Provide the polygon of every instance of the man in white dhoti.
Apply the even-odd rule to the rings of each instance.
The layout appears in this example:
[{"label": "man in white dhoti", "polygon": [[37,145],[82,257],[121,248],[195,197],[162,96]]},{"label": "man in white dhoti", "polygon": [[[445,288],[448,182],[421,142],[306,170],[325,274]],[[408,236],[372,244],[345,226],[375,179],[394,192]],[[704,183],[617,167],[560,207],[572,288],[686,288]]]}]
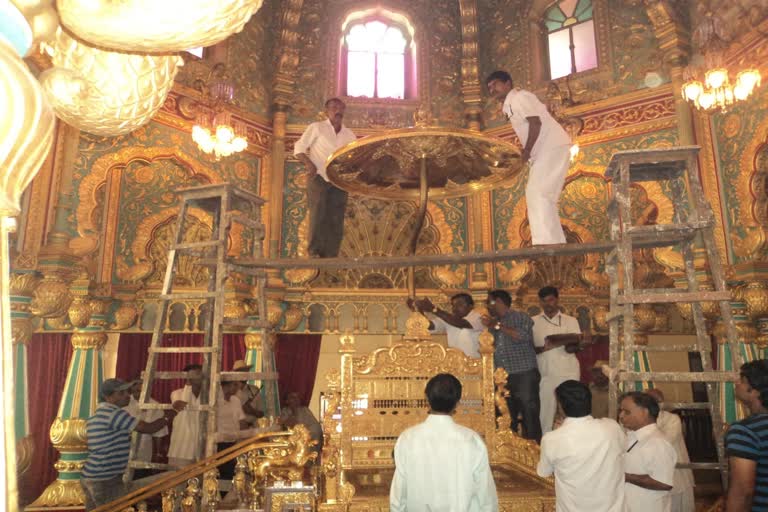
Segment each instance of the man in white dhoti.
[{"label": "man in white dhoti", "polygon": [[524,163],[530,161],[530,167],[526,192],[528,216],[533,245],[559,244],[567,242],[559,220],[558,203],[570,162],[570,136],[551,115],[544,104],[531,92],[514,87],[511,77],[506,71],[495,71],[488,76],[486,81],[489,93],[498,100],[503,102],[502,111],[509,120],[523,147],[521,156]]},{"label": "man in white dhoti", "polygon": [[[569,334],[580,335],[581,331],[577,318],[561,313],[559,306],[559,293],[556,287],[548,286],[539,290],[538,294],[543,311],[541,314],[532,317],[533,323],[533,338],[541,380],[539,388],[540,394],[540,420],[543,435],[552,430],[557,404],[555,389],[562,383],[568,380],[578,381],[580,377],[580,366],[571,345],[552,342],[548,337],[552,335]],[[578,340],[574,343],[578,348]],[[574,339],[581,339],[575,336]]]},{"label": "man in white dhoti", "polygon": [[[678,463],[689,463],[690,459],[684,438],[681,419],[677,414],[663,410],[664,395],[661,390],[654,388],[645,392],[654,398],[659,404],[661,409],[656,423],[658,428],[676,450]],[[672,505],[672,512],[695,512],[694,489],[694,478],[692,470],[687,468],[675,468],[674,483],[671,493]]]},{"label": "man in white dhoti", "polygon": [[[177,414],[173,421],[170,443],[168,454],[169,464],[178,467],[183,467],[200,460],[202,450],[199,411],[203,377],[201,365],[192,364],[185,367],[183,371],[187,372],[187,379],[185,387],[171,392],[171,403]],[[196,410],[188,410],[192,407]]]}]

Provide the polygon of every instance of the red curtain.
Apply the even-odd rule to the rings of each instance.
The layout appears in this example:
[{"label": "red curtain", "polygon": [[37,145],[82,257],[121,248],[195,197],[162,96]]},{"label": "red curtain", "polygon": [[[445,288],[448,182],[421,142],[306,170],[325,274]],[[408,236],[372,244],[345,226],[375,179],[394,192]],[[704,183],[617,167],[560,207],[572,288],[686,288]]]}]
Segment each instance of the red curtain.
[{"label": "red curtain", "polygon": [[279,374],[278,384],[281,395],[281,401],[288,392],[297,392],[301,398],[303,405],[309,405],[315,381],[319,357],[322,336],[315,334],[278,334],[276,348],[276,367]]},{"label": "red curtain", "polygon": [[57,473],[52,466],[59,456],[49,440],[49,429],[56,417],[64,387],[72,354],[72,347],[70,341],[71,333],[42,333],[33,335],[28,345],[28,354],[27,373],[30,428],[34,443],[34,453],[31,467],[19,483],[20,501],[23,505],[34,501],[56,477]]},{"label": "red curtain", "polygon": [[[121,335],[118,347],[116,377],[127,380],[135,378],[145,370],[152,333],[127,333]],[[222,353],[222,369],[230,370],[235,360],[244,359],[245,350],[244,343],[244,333],[224,334]],[[202,355],[186,353],[169,353],[158,355],[157,371],[181,371],[187,364],[202,363]],[[175,333],[165,335],[163,342],[163,347],[201,346],[203,342],[203,333]],[[151,395],[161,403],[168,403],[170,399],[170,393],[174,390],[183,387],[183,380],[156,380],[153,385]]]},{"label": "red curtain", "polygon": [[576,353],[580,366],[580,378],[581,382],[588,384],[592,382],[592,377],[591,370],[595,362],[599,360],[603,360],[607,362],[609,358],[609,352],[608,337],[604,336],[594,335],[595,340],[594,344],[589,345],[580,351]]}]

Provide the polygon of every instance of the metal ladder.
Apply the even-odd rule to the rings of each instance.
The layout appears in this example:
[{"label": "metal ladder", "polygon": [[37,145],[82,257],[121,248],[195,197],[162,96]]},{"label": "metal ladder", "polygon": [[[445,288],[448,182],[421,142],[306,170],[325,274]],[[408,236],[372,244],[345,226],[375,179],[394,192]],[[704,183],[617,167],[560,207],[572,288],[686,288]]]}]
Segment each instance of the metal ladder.
[{"label": "metal ladder", "polygon": [[[706,384],[708,401],[673,404],[677,408],[684,407],[710,410],[718,462],[682,464],[677,466],[696,469],[720,469],[725,485],[727,481],[727,463],[724,452],[724,435],[723,415],[720,409],[718,383],[733,380],[735,372],[713,371],[710,358],[711,348],[701,303],[711,301],[718,302],[722,321],[726,327],[727,341],[737,371],[743,359],[736,345],[737,335],[729,303],[730,297],[713,234],[714,217],[701,187],[697,157],[700,147],[689,146],[666,149],[632,150],[615,153],[604,175],[613,181],[612,195],[608,210],[611,240],[616,243],[616,248],[607,255],[606,266],[610,281],[609,344],[609,367],[618,372],[609,381],[609,404],[611,417],[615,417],[619,387],[628,382],[702,382]],[[696,334],[696,344],[687,346],[657,347],[636,344],[634,330],[634,305],[671,303],[690,302]],[[636,289],[633,280],[633,248],[680,246],[688,289]],[[645,181],[667,181],[675,198],[673,224],[635,226],[632,222],[630,184]],[[627,369],[639,352],[699,352],[703,371],[671,372],[640,372]],[[714,291],[699,291],[694,264],[694,244],[699,233],[707,257]],[[686,177],[690,193],[686,193]]]},{"label": "metal ladder", "polygon": [[[250,252],[243,257],[261,257],[264,234],[264,227],[261,221],[261,207],[265,202],[262,198],[227,183],[188,188],[180,191],[181,201],[174,238],[168,253],[168,261],[146,365],[139,402],[140,410],[171,410],[172,404],[149,403],[152,384],[156,379],[182,379],[187,377],[186,372],[166,372],[156,371],[160,354],[194,353],[203,355],[203,383],[200,395],[200,408],[188,406],[186,411],[200,410],[201,453],[207,458],[215,453],[216,405],[221,380],[263,379],[269,380],[278,378],[275,373],[253,372],[224,372],[220,371],[222,342],[225,327],[249,327],[263,330],[265,341],[270,327],[266,319],[266,271],[237,265],[237,257],[228,257],[228,238],[233,225],[238,224],[251,233]],[[203,346],[163,347],[163,340],[171,305],[176,300],[202,300],[207,304],[207,314],[204,324]],[[225,284],[233,272],[256,280],[259,318],[238,320],[226,318],[224,314]],[[173,289],[179,258],[183,253],[200,256],[197,264],[208,266],[209,276],[207,290],[174,293]],[[193,208],[202,210],[212,216],[212,232],[210,241],[184,242],[188,219]],[[126,479],[132,480],[134,469],[150,469],[175,470],[173,465],[137,461],[138,435],[133,435]]]}]

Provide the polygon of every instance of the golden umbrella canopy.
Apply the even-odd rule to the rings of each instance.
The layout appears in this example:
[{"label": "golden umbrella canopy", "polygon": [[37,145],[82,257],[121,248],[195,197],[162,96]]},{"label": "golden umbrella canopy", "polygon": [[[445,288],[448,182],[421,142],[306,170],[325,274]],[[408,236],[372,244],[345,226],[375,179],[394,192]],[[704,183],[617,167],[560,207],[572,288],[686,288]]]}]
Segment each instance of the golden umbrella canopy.
[{"label": "golden umbrella canopy", "polygon": [[420,174],[422,164],[426,164],[426,177],[429,197],[434,198],[456,197],[504,186],[517,179],[524,167],[517,147],[504,140],[469,130],[432,127],[415,127],[388,131],[382,134],[362,138],[340,149],[329,157],[327,169],[329,180],[338,187],[351,193],[378,198],[401,199],[417,199],[420,194]]}]

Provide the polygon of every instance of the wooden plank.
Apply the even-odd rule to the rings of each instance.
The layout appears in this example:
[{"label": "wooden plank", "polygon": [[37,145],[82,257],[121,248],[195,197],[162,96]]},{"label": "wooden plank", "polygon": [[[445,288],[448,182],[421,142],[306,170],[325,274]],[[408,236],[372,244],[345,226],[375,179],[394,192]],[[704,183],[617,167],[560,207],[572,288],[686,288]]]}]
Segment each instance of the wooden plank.
[{"label": "wooden plank", "polygon": [[[639,345],[635,345],[628,348],[631,350],[639,352],[702,352],[697,345],[669,345],[663,346]],[[703,352],[711,352],[711,349],[705,348]]]},{"label": "wooden plank", "polygon": [[148,352],[161,353],[210,353],[214,351],[218,351],[219,347],[188,346],[187,346],[183,347],[150,347]]},{"label": "wooden plank", "polygon": [[715,371],[705,372],[622,372],[618,374],[617,380],[627,382],[649,381],[658,382],[734,382],[739,376],[738,372],[723,372]]},{"label": "wooden plank", "polygon": [[236,372],[219,372],[221,382],[222,381],[232,381],[253,380],[276,380],[280,377],[278,372],[251,372],[240,371]]},{"label": "wooden plank", "polygon": [[702,302],[728,301],[732,298],[729,291],[711,291],[689,292],[684,290],[674,289],[650,289],[648,290],[636,290],[630,295],[619,295],[618,300],[619,304],[641,304],[691,302],[689,303]]}]

